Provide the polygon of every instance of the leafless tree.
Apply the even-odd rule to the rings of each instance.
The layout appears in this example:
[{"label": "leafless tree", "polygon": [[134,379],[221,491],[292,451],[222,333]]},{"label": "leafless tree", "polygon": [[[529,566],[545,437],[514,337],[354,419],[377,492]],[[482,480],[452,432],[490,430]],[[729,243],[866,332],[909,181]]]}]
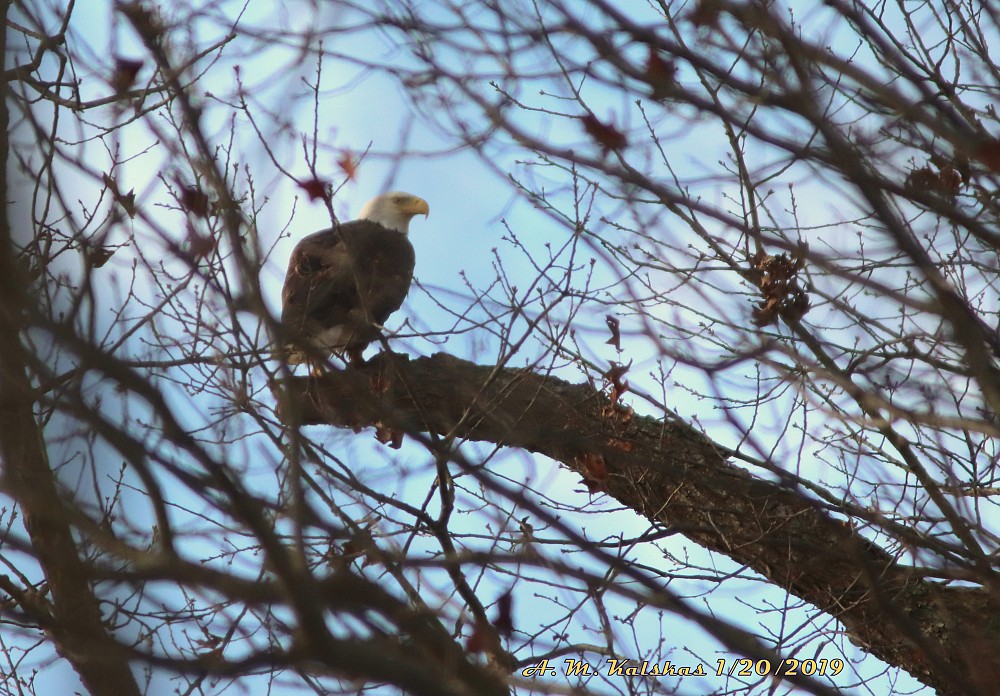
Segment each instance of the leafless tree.
[{"label": "leafless tree", "polygon": [[[995,107],[1000,88],[1000,11],[988,2],[831,0],[788,6],[766,0],[461,2],[98,3],[4,0],[3,214],[0,218],[0,564],[0,646],[4,694],[49,694],[57,678],[92,694],[269,692],[461,694],[556,693],[994,693],[1000,674],[997,477],[1000,394],[1000,124]],[[349,198],[367,172],[435,165],[458,156],[476,165],[440,188],[454,197],[490,190],[480,229],[461,232],[489,254],[479,258],[420,246],[416,287],[365,366],[330,363],[307,377],[281,361],[277,294],[294,219],[319,206],[331,225],[361,202]],[[371,120],[399,119],[396,142],[345,142],[344,94]],[[435,220],[460,221],[459,205],[416,191],[430,199]]]}]

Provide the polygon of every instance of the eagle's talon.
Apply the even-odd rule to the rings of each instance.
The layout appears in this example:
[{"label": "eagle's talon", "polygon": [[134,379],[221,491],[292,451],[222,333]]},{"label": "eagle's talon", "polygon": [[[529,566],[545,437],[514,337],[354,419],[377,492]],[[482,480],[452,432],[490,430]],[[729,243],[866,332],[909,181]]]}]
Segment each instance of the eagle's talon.
[{"label": "eagle's talon", "polygon": [[362,367],[367,364],[363,356],[363,352],[364,348],[356,349],[358,348],[348,348],[346,352],[348,357],[348,366]]}]

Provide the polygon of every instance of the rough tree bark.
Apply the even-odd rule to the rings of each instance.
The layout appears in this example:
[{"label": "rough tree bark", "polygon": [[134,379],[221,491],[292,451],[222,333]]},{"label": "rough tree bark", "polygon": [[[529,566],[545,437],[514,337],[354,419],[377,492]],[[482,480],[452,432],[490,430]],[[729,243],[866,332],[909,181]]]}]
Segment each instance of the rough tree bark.
[{"label": "rough tree bark", "polygon": [[399,355],[316,377],[293,378],[281,384],[280,399],[285,417],[304,424],[328,424],[358,428],[376,424],[409,432],[432,432],[529,450],[548,456],[579,472],[594,490],[601,490],[649,519],[666,525],[701,545],[725,555],[842,621],[854,643],[890,664],[898,666],[944,694],[990,693],[1000,676],[991,657],[1000,654],[1000,619],[990,618],[988,590],[945,586],[925,579],[858,534],[850,524],[830,513],[830,507],[799,490],[793,482],[776,483],[758,478],[727,461],[727,452],[688,426],[635,415],[589,385],[576,385],[523,370],[479,365],[444,354],[410,361]]}]

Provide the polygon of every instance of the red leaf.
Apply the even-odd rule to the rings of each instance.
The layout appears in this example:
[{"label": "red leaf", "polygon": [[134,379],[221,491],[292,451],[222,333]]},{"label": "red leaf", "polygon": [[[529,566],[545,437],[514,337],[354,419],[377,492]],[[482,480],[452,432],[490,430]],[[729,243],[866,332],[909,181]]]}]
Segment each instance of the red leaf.
[{"label": "red leaf", "polygon": [[588,475],[595,480],[602,481],[608,478],[607,467],[603,457],[597,453],[593,455],[589,455],[586,461]]},{"label": "red leaf", "polygon": [[609,397],[612,402],[617,402],[628,389],[628,385],[627,381],[622,381],[622,377],[627,373],[630,368],[632,361],[626,366],[616,362],[612,362],[610,367],[603,375],[611,387]]},{"label": "red leaf", "polygon": [[675,83],[676,67],[673,62],[663,59],[655,49],[651,48],[645,70],[645,78],[652,88],[652,98],[657,100],[666,99]]},{"label": "red leaf", "polygon": [[337,164],[344,173],[348,180],[355,180],[357,168],[357,164],[349,152],[344,151],[338,159]]},{"label": "red leaf", "polygon": [[633,444],[631,441],[614,437],[609,439],[608,445],[613,448],[625,452],[631,452],[633,448]]},{"label": "red leaf", "polygon": [[698,27],[702,27],[717,28],[722,11],[722,4],[720,0],[700,0],[690,13],[688,17],[693,24]]},{"label": "red leaf", "polygon": [[604,482],[608,477],[607,466],[602,454],[589,452],[576,457],[574,463],[582,475],[582,481],[587,487],[588,491],[592,494],[603,490],[604,486]]},{"label": "red leaf", "polygon": [[466,646],[467,651],[471,653],[481,653],[489,650],[492,642],[491,637],[492,632],[489,626],[482,623],[477,623],[468,639]]},{"label": "red leaf", "polygon": [[606,152],[609,150],[619,150],[623,148],[627,145],[627,137],[613,126],[603,123],[592,114],[588,114],[580,118],[584,129],[602,148]]},{"label": "red leaf", "polygon": [[330,189],[328,182],[314,178],[297,184],[307,193],[311,201],[328,198]]},{"label": "red leaf", "polygon": [[375,434],[376,440],[382,444],[386,444],[393,449],[400,449],[402,445],[404,435],[402,431],[397,429],[386,426],[379,422],[376,426],[376,432]]},{"label": "red leaf", "polygon": [[115,64],[115,69],[109,83],[117,96],[121,96],[132,87],[135,82],[137,75],[143,64],[142,60],[133,60],[121,58],[117,58]]}]

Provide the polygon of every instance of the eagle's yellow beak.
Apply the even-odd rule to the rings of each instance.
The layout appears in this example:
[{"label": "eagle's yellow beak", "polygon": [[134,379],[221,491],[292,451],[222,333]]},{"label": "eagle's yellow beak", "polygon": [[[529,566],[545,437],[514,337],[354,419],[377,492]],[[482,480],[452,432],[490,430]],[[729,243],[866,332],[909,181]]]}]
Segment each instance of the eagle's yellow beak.
[{"label": "eagle's yellow beak", "polygon": [[411,200],[406,203],[402,209],[402,211],[411,215],[422,214],[426,217],[429,216],[429,205],[425,199],[414,196]]}]

